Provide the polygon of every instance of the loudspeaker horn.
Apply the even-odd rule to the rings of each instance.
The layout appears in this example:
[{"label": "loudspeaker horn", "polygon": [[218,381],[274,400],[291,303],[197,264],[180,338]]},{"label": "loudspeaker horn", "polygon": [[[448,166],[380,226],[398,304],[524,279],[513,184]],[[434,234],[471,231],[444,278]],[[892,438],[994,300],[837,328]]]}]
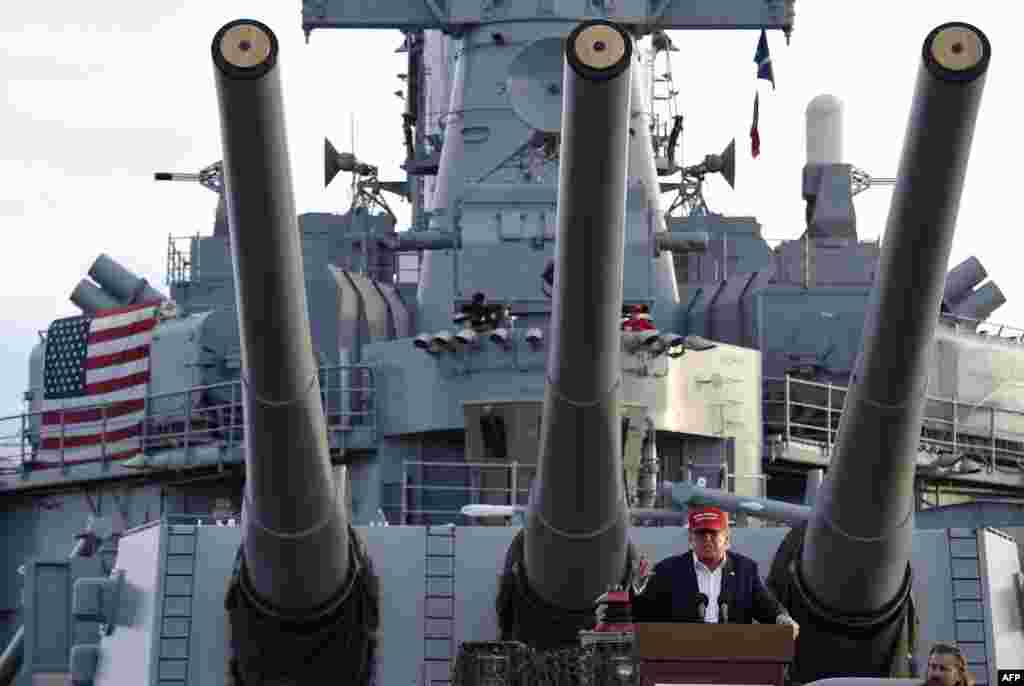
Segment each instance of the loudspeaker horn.
[{"label": "loudspeaker horn", "polygon": [[342,169],[340,155],[328,139],[325,136],[324,143],[324,156],[325,188],[330,184],[332,180]]},{"label": "loudspeaker horn", "polygon": [[721,156],[723,161],[723,168],[721,173],[731,188],[735,188],[735,139],[733,139],[723,151]]},{"label": "loudspeaker horn", "polygon": [[731,188],[735,188],[735,140],[734,138],[726,147],[720,155],[708,155],[705,159],[705,166],[708,172],[719,173],[723,176]]}]

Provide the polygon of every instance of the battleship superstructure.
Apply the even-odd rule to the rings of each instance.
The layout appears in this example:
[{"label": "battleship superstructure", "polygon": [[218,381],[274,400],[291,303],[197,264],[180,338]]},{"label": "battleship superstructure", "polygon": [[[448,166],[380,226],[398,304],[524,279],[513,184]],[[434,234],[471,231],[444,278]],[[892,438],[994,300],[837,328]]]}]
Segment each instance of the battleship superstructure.
[{"label": "battleship superstructure", "polygon": [[[658,482],[685,480],[747,498],[803,499],[784,471],[832,466],[868,482],[848,491],[826,476],[822,503],[864,498],[874,478],[908,518],[935,486],[1019,492],[1024,480],[1016,411],[1024,395],[1005,393],[1021,343],[988,333],[984,320],[1003,301],[975,259],[957,266],[938,297],[981,80],[976,88],[928,82],[924,66],[885,247],[858,241],[853,206],[860,173],[842,160],[840,110],[834,100],[815,100],[808,109],[807,230],[803,238],[769,249],[755,220],[710,214],[700,203],[685,217],[663,215],[662,178],[679,172],[676,188],[698,191],[708,172],[731,176],[732,148],[689,168],[678,164],[652,113],[645,67],[654,58],[632,40],[668,29],[793,27],[793,2],[728,2],[715,16],[671,0],[649,15],[647,3],[631,0],[581,13],[556,5],[306,2],[306,29],[372,27],[405,30],[408,55],[405,182],[380,181],[375,166],[325,145],[327,179],[344,170],[359,177],[357,199],[346,215],[304,214],[293,223],[279,95],[260,80],[273,72],[276,42],[268,29],[251,21],[226,26],[215,40],[226,159],[199,176],[223,196],[213,235],[191,239],[185,253],[171,243],[168,299],[104,254],[72,300],[93,320],[153,304],[142,419],[108,451],[114,404],[95,411],[52,409],[57,394],[46,390],[49,343],[73,323],[59,322],[31,356],[31,413],[22,418],[17,467],[6,484],[5,590],[16,607],[24,562],[24,609],[7,623],[14,639],[1,674],[21,659],[22,680],[71,671],[78,683],[257,683],[268,668],[288,671],[271,650],[302,634],[305,648],[355,671],[374,660],[373,630],[379,620],[379,683],[446,683],[461,642],[492,641],[501,634],[543,648],[568,642],[588,622],[593,595],[628,574],[638,548],[653,558],[674,553],[679,533],[670,526],[626,526],[671,518],[649,507],[667,504]],[[787,580],[785,555],[798,555],[800,530],[738,528],[739,547],[812,602],[802,609],[810,642],[857,614],[857,621],[882,628],[855,667],[801,663],[801,676],[906,673],[891,644],[958,638],[984,677],[1020,648],[1020,610],[991,602],[1013,590],[1013,541],[984,527],[1015,524],[1013,509],[931,508],[947,520],[877,547],[878,575],[847,607],[830,595],[821,556],[801,559],[800,573]],[[949,178],[927,178],[945,195],[934,219],[947,230],[920,270],[920,299],[902,305],[916,326],[900,358],[918,360],[906,379],[879,380],[878,320],[864,324],[874,283],[885,313],[918,226],[898,201],[933,190],[909,181],[930,158],[915,144],[923,121],[949,126]],[[892,426],[904,448],[877,464],[850,462],[851,448],[836,431],[863,337],[867,374],[851,391],[851,420],[878,429],[856,394],[899,405],[888,393],[907,387],[904,401],[923,403]],[[987,64],[988,46],[978,31],[947,25],[925,41],[950,46],[950,31],[977,61],[952,70],[974,76]],[[465,504],[528,505],[523,532],[458,513]],[[327,621],[346,621],[366,630],[357,645],[325,655],[321,643]],[[414,226],[397,233],[382,192],[397,193],[413,202]],[[498,313],[497,327],[454,318],[481,292]],[[646,306],[658,330],[617,331],[623,307]],[[597,68],[573,65],[571,48],[588,31],[604,32],[590,43]],[[909,581],[900,581],[909,561],[921,633],[910,630]],[[811,518],[803,551],[824,545],[820,519]],[[311,559],[300,534],[333,533]],[[218,45],[235,50],[237,84],[217,56]],[[275,592],[277,575],[298,572],[305,580]],[[595,572],[574,588],[564,582],[577,567]],[[289,500],[310,497],[319,505],[311,512],[288,507]],[[225,631],[225,582],[230,578],[231,640]],[[418,266],[416,279],[401,279],[405,260]]]}]

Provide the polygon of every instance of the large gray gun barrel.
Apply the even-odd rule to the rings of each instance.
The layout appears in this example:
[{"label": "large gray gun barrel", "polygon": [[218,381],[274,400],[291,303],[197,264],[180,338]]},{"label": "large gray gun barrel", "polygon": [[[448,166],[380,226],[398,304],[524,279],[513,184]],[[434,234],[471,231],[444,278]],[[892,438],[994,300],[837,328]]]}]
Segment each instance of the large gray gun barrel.
[{"label": "large gray gun barrel", "polygon": [[[329,626],[342,620],[358,570],[358,555],[339,491],[333,482],[319,380],[312,347],[300,241],[292,189],[279,76],[277,39],[268,27],[254,20],[238,20],[221,27],[212,44],[221,125],[225,194],[235,277],[243,369],[242,374],[246,419],[245,450],[246,474],[242,548],[232,593],[228,605],[238,667],[247,683],[314,683],[297,677],[295,673],[324,667],[315,660],[359,661],[361,656],[324,648],[325,635],[313,640],[313,656],[304,653],[317,630],[292,632],[285,628],[308,622],[335,632],[335,640],[352,647],[358,627]],[[360,668],[357,675],[335,673],[341,681],[362,681],[366,671]]]},{"label": "large gray gun barrel", "polygon": [[792,578],[799,613],[809,625],[801,632],[792,676],[797,683],[830,676],[889,676],[894,652],[906,659],[906,648],[897,651],[911,588],[910,552],[913,527],[915,459],[926,392],[928,356],[935,329],[970,147],[990,54],[989,40],[977,29],[964,23],[948,23],[933,30],[925,40],[901,161],[883,242],[880,269],[864,327],[863,350],[845,405],[835,451],[804,534],[802,550]]},{"label": "large gray gun barrel", "polygon": [[567,38],[564,70],[555,282],[538,469],[525,529],[523,549],[528,587],[550,606],[569,611],[588,610],[609,585],[622,583],[627,565],[627,512],[622,481],[620,402],[620,333],[632,39],[623,29],[604,20],[581,23]]},{"label": "large gray gun barrel", "polygon": [[295,212],[278,68],[278,42],[267,27],[243,19],[222,28],[214,40],[213,50],[224,157],[224,183],[239,311],[247,424],[244,536],[245,562],[253,592],[276,611],[302,615],[328,602],[344,584],[348,568],[345,513],[336,501],[317,369],[314,365],[297,218]]},{"label": "large gray gun barrel", "polygon": [[342,586],[348,569],[345,514],[336,501],[317,368],[314,363],[298,228],[290,175],[277,58],[277,39],[269,29],[255,22],[241,21],[222,28],[213,44],[221,122],[227,208],[236,284],[247,422],[244,545],[246,564],[254,591],[272,607],[287,612],[306,612],[328,601]]}]

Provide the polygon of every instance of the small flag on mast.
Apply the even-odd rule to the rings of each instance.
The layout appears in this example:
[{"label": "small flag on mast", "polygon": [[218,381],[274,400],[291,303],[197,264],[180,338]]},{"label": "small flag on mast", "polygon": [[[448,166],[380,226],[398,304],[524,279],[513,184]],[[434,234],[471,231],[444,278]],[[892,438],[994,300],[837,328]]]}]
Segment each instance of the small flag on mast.
[{"label": "small flag on mast", "polygon": [[767,41],[766,31],[762,28],[754,59],[754,61],[757,65],[757,78],[767,80],[771,82],[774,90],[775,86],[772,64]]},{"label": "small flag on mast", "polygon": [[758,130],[759,108],[759,94],[755,92],[755,98],[753,114],[753,119],[750,131],[751,145],[751,154],[753,158],[759,157],[760,149],[760,138]]}]

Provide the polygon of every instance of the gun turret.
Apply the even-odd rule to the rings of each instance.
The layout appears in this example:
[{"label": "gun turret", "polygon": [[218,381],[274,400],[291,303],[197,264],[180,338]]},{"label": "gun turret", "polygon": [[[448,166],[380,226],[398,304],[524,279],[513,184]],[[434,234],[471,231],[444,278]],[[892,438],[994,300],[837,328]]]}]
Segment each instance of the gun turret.
[{"label": "gun turret", "polygon": [[315,683],[330,673],[343,682],[366,683],[369,674],[376,609],[366,559],[349,524],[341,491],[333,482],[317,366],[313,354],[299,235],[290,175],[278,67],[278,41],[269,28],[254,20],[237,20],[218,30],[212,48],[221,123],[225,195],[233,261],[243,367],[242,374],[246,421],[243,539],[228,599],[233,648],[232,670],[241,683]]},{"label": "gun turret", "polygon": [[861,356],[851,384],[830,466],[806,527],[795,529],[781,547],[768,581],[802,626],[791,676],[798,683],[833,676],[907,676],[906,658],[914,643],[914,616],[911,598],[912,576],[909,564],[913,526],[915,461],[926,391],[928,354],[936,327],[956,217],[990,53],[989,41],[978,29],[963,23],[948,23],[934,29],[925,40],[899,171],[883,242],[880,270],[866,318]]},{"label": "gun turret", "polygon": [[581,23],[567,38],[564,66],[556,263],[546,386],[543,408],[538,468],[524,530],[513,544],[505,577],[514,569],[515,583],[525,598],[513,603],[499,596],[503,635],[542,648],[576,640],[577,630],[593,624],[593,602],[610,586],[623,583],[627,569],[627,510],[622,481],[620,402],[620,314],[623,289],[624,231],[632,40],[624,30],[604,20]]}]

